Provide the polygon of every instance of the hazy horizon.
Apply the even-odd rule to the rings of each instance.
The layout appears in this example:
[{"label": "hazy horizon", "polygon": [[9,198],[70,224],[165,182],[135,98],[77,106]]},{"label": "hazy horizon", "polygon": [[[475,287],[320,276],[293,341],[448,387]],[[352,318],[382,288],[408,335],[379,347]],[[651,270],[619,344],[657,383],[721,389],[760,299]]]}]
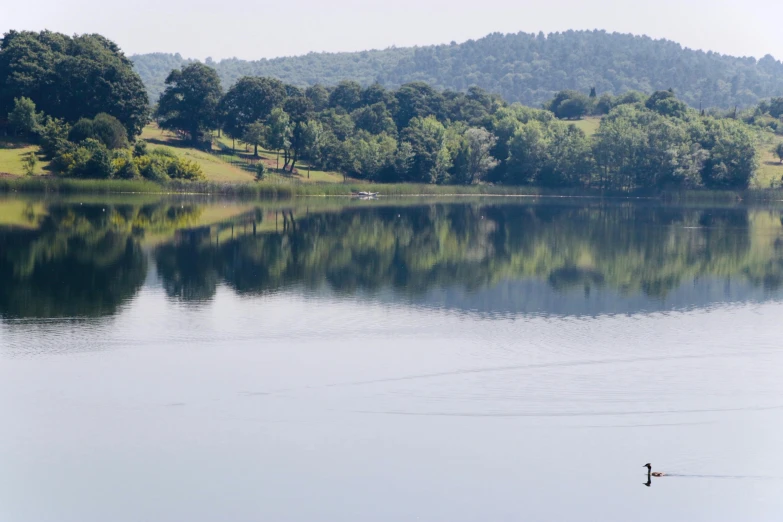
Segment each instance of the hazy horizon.
[{"label": "hazy horizon", "polygon": [[74,0],[66,5],[55,0],[31,0],[9,5],[0,23],[0,31],[47,29],[68,34],[99,33],[116,42],[127,55],[157,52],[178,53],[187,58],[220,60],[233,57],[250,60],[307,54],[311,52],[348,52],[399,47],[435,45],[481,38],[491,33],[547,33],[571,30],[602,30],[668,39],[692,49],[759,58],[767,54],[783,59],[783,43],[776,23],[783,17],[783,5],[764,0],[717,4],[703,0],[686,4],[673,0],[662,0],[653,5],[642,5],[616,0],[596,0],[588,4],[571,0],[553,0],[543,5],[529,1],[487,0],[478,5],[464,0],[400,0],[388,5],[350,0],[336,0],[327,5],[313,0],[293,0],[284,5],[240,0],[221,12],[203,0],[172,0],[164,4],[150,0],[140,0],[128,9],[106,9],[105,4],[96,0]]}]

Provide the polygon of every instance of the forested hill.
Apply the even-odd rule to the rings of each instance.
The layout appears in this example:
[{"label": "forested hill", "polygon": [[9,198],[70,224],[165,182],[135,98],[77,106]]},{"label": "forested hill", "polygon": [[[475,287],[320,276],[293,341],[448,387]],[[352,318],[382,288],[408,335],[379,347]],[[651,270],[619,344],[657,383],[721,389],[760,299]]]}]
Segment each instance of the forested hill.
[{"label": "forested hill", "polygon": [[[304,56],[248,61],[231,59],[208,63],[216,68],[226,89],[242,76],[269,76],[300,86],[316,84],[333,85],[342,80],[351,79],[367,85],[377,81],[388,87],[395,87],[408,82],[423,81],[441,89],[465,90],[473,84],[502,95],[506,100],[537,106],[553,97],[556,91],[571,89],[587,92],[594,86],[599,94],[637,90],[649,93],[655,90],[673,88],[679,97],[694,107],[745,107],[756,104],[760,99],[783,95],[783,64],[769,55],[761,59],[732,57],[715,53],[690,50],[672,41],[601,31],[569,31],[549,34],[492,34],[484,38],[457,44],[348,53],[312,53]],[[166,74],[188,62],[179,55],[156,53],[131,57],[155,102],[162,91]]]}]

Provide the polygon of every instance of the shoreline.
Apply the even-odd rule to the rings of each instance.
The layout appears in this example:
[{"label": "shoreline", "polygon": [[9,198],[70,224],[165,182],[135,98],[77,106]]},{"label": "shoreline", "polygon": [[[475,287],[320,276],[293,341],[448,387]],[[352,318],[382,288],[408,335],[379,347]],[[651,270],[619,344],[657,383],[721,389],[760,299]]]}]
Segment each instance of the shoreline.
[{"label": "shoreline", "polygon": [[446,185],[430,185],[406,183],[396,184],[381,184],[361,182],[333,183],[310,183],[304,184],[265,182],[251,183],[173,182],[162,184],[146,180],[99,180],[44,177],[27,177],[0,175],[0,194],[22,193],[73,194],[89,193],[96,194],[133,194],[247,197],[265,200],[290,199],[297,197],[355,197],[352,193],[363,190],[380,192],[379,197],[469,197],[548,198],[636,200],[657,200],[665,202],[715,202],[728,203],[759,202],[768,203],[783,202],[783,189],[710,190],[706,189],[671,190],[641,190],[632,192],[606,191],[583,189],[552,189],[530,186],[505,186],[483,185],[464,186]]}]

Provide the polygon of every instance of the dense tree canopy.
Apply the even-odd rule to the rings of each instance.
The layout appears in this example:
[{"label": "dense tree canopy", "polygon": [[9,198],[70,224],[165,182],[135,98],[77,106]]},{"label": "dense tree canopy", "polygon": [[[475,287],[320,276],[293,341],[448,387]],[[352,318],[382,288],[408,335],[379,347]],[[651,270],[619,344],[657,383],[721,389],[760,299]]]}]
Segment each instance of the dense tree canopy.
[{"label": "dense tree canopy", "polygon": [[[316,84],[335,85],[344,80],[352,80],[364,86],[378,82],[387,87],[396,87],[414,81],[422,81],[436,88],[463,91],[474,85],[502,95],[508,101],[538,106],[550,100],[558,90],[572,89],[587,94],[594,88],[598,97],[606,93],[615,95],[634,90],[650,93],[671,88],[691,107],[750,107],[767,97],[783,95],[783,63],[768,55],[759,60],[751,57],[736,57],[688,49],[672,41],[601,31],[567,31],[562,33],[540,34],[492,34],[484,38],[455,44],[346,53],[313,53],[303,56],[252,61],[229,59],[213,63],[225,85],[230,86],[243,76],[267,76],[303,87]],[[158,54],[132,56],[154,100],[162,90],[163,80],[171,70],[187,63],[180,55]]]},{"label": "dense tree canopy", "polygon": [[[219,106],[222,95],[222,90],[220,80],[212,67],[196,63],[187,66],[180,70],[172,71],[166,80],[166,88],[159,101],[156,113],[156,117],[161,128],[186,133],[192,141],[197,142],[202,141],[204,133],[218,127],[219,118]],[[246,110],[252,110],[249,106]]]},{"label": "dense tree canopy", "polygon": [[105,113],[101,113],[92,119],[82,118],[72,127],[69,133],[68,139],[75,143],[79,143],[89,138],[97,139],[110,149],[128,148],[129,144],[125,129],[117,119]]},{"label": "dense tree canopy", "polygon": [[81,118],[92,118],[103,112],[118,119],[125,127],[129,136],[134,137],[140,134],[148,119],[148,97],[143,83],[130,62],[115,44],[102,36],[93,34],[72,37],[48,31],[36,32],[9,31],[0,42],[0,115],[7,115],[14,107],[15,99],[25,97],[31,99],[40,110],[50,116],[74,123]]},{"label": "dense tree canopy", "polygon": [[[282,155],[282,169],[293,174],[303,158],[313,167],[371,181],[451,184],[490,183],[620,190],[702,187],[736,189],[747,188],[759,164],[756,127],[783,133],[783,98],[772,98],[743,111],[697,110],[688,107],[675,89],[606,93],[601,82],[585,72],[595,87],[559,90],[539,110],[510,102],[475,85],[460,83],[457,90],[440,90],[435,84],[417,80],[389,90],[378,81],[365,86],[349,79],[331,87],[318,84],[304,88],[269,77],[239,77],[224,96],[218,71],[210,65],[195,62],[169,72],[154,115],[159,125],[211,151],[216,130],[254,146],[254,155],[264,146]],[[53,33],[10,33],[4,37],[0,51],[0,72],[8,73],[0,85],[0,97],[12,131],[38,140],[56,172],[71,176],[105,178],[202,179],[199,167],[174,155],[129,148],[147,117],[147,109],[127,112],[147,100],[128,61],[114,44],[97,34],[71,38]],[[479,42],[441,48],[458,57],[466,48],[484,52],[498,44],[497,59],[484,59],[489,72],[511,47],[521,52],[531,45],[544,53],[580,44],[578,57],[597,40],[607,43],[623,37],[599,32],[568,33],[539,37],[494,35]],[[604,116],[594,137],[567,122],[588,115]],[[659,46],[666,43],[631,38],[625,57],[644,62],[636,46]],[[530,76],[546,86],[548,69],[541,64]],[[560,83],[568,85],[567,76],[560,74]],[[613,54],[605,50],[595,61]],[[472,78],[467,68],[461,77]]]},{"label": "dense tree canopy", "polygon": [[240,138],[245,134],[251,124],[266,120],[274,108],[281,107],[286,96],[285,84],[277,80],[265,78],[244,77],[230,88],[219,104],[219,111],[223,130],[231,137]]},{"label": "dense tree canopy", "polygon": [[[248,97],[247,109],[234,93],[251,85],[271,85],[272,79],[242,78],[223,99],[221,106],[231,106],[238,115],[248,114],[243,140],[257,148],[260,144],[283,153],[283,169],[293,172],[300,157],[306,158],[313,167],[341,172],[346,176],[375,181],[451,184],[496,183],[515,185],[594,188],[624,191],[643,189],[703,187],[741,189],[748,186],[758,165],[754,129],[739,119],[725,115],[707,115],[686,106],[671,90],[657,91],[650,96],[635,92],[599,98],[575,91],[561,91],[547,105],[549,111],[509,103],[474,86],[465,93],[438,90],[420,81],[389,91],[377,84],[364,88],[353,82],[344,82],[335,88],[316,86],[304,91],[279,83],[272,98],[261,93]],[[605,114],[596,135],[590,137],[567,121],[588,114]],[[223,118],[224,131],[235,133],[237,119]],[[262,102],[265,111],[255,109]]]}]

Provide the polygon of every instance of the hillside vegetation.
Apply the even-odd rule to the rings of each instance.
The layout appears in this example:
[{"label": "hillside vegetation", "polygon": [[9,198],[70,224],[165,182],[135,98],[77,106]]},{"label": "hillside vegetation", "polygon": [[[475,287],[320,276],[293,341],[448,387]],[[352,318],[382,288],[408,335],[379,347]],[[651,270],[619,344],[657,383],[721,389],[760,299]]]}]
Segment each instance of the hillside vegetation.
[{"label": "hillside vegetation", "polygon": [[[334,85],[343,80],[354,80],[366,86],[376,82],[390,88],[414,81],[425,82],[436,88],[464,91],[473,85],[501,95],[507,101],[537,106],[552,98],[557,91],[571,89],[587,92],[594,86],[598,93],[620,94],[632,89],[648,93],[671,88],[690,106],[729,108],[755,105],[762,99],[783,94],[783,63],[768,55],[760,60],[750,57],[735,57],[684,48],[676,42],[602,31],[568,31],[563,33],[539,34],[492,34],[484,38],[457,44],[346,53],[313,53],[302,56],[250,61],[231,59],[206,63],[218,71],[225,89],[244,76],[273,77],[301,87],[317,84]],[[156,53],[130,57],[151,94],[151,101],[157,101],[168,73],[190,63],[179,55]]]},{"label": "hillside vegetation", "polygon": [[[575,89],[561,90],[537,110],[474,86],[464,92],[437,89],[421,80],[390,90],[377,83],[365,88],[356,81],[343,81],[334,87],[314,86],[303,89],[270,77],[245,76],[225,91],[216,68],[195,62],[170,72],[157,105],[149,112],[142,80],[115,44],[98,35],[79,36],[11,31],[0,41],[0,72],[9,72],[0,83],[0,108],[8,118],[0,121],[0,134],[10,137],[2,159],[11,174],[23,173],[31,177],[44,171],[66,178],[187,183],[343,181],[447,185],[495,185],[624,192],[696,188],[742,190],[752,186],[777,186],[775,156],[783,160],[783,148],[776,135],[783,136],[783,97],[767,99],[748,110],[693,110],[670,89],[647,94],[633,90],[614,96],[591,87],[588,94]],[[74,70],[96,71],[77,81]],[[107,78],[113,80],[114,95],[106,95]],[[62,82],[54,97],[49,86]],[[759,185],[756,175],[762,165],[765,169]],[[157,134],[147,124],[154,118]],[[760,150],[759,136],[768,137]]]}]

